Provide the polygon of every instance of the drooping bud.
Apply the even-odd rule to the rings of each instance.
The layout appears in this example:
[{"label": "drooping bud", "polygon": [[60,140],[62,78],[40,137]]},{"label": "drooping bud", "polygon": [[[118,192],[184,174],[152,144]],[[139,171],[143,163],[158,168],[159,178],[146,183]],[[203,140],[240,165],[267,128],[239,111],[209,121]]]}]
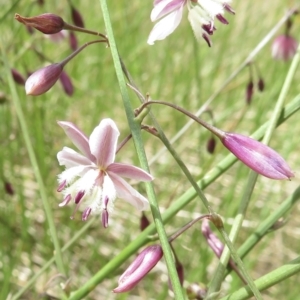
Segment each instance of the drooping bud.
[{"label": "drooping bud", "polygon": [[260,92],[264,91],[265,85],[264,80],[261,78],[259,78],[259,80],[257,84],[258,89]]},{"label": "drooping bud", "polygon": [[151,245],[142,251],[135,259],[132,263],[120,277],[118,283],[119,284],[117,288],[112,291],[118,293],[126,292],[130,290],[136,286],[139,281],[143,279],[158,262],[162,257],[163,253],[162,249],[160,245]]},{"label": "drooping bud", "polygon": [[31,75],[27,80],[25,84],[25,86],[26,94],[35,96],[40,95],[48,91],[56,82],[60,77],[63,70],[63,65],[60,63],[57,63],[53,64],[38,70]]},{"label": "drooping bud", "polygon": [[75,34],[73,31],[70,31],[69,36],[69,41],[70,47],[73,51],[77,50],[78,46],[78,42]]},{"label": "drooping bud", "polygon": [[16,13],[15,15],[15,19],[21,23],[25,25],[33,27],[38,30],[45,34],[52,34],[57,33],[64,29],[65,24],[62,18],[54,14],[48,13],[33,17],[24,17]]},{"label": "drooping bud", "polygon": [[186,290],[187,292],[188,299],[192,299],[201,300],[205,299],[205,298],[207,294],[207,287],[200,283],[201,284],[195,283],[193,283],[189,285]]},{"label": "drooping bud", "polygon": [[281,35],[276,37],[272,44],[272,56],[274,59],[287,61],[292,58],[295,54],[297,50],[298,46],[298,42],[292,36],[288,35]]},{"label": "drooping bud", "polygon": [[208,153],[213,154],[216,146],[216,140],[214,136],[211,136],[207,142],[206,148],[208,152]]},{"label": "drooping bud", "polygon": [[220,139],[225,147],[247,166],[256,172],[266,177],[273,179],[289,179],[295,176],[284,159],[275,151],[271,148],[264,144],[249,137],[238,134],[232,133],[225,133]]},{"label": "drooping bud", "polygon": [[148,219],[144,213],[143,211],[142,214],[142,215],[140,219],[140,230],[142,231],[147,227],[148,227],[150,223]]},{"label": "drooping bud", "polygon": [[16,83],[20,85],[24,85],[23,86],[25,85],[25,80],[23,76],[15,69],[11,69],[11,71],[13,78],[15,82]]},{"label": "drooping bud", "polygon": [[74,24],[75,25],[79,27],[82,27],[83,29],[84,25],[83,19],[82,17],[78,10],[76,9],[72,6],[71,7],[71,12],[72,20]]},{"label": "drooping bud", "polygon": [[11,183],[6,181],[4,183],[4,188],[7,194],[12,195],[14,195],[14,190]]},{"label": "drooping bud", "polygon": [[252,79],[248,84],[246,90],[246,103],[249,104],[250,104],[253,96],[254,90],[254,85]]},{"label": "drooping bud", "polygon": [[74,91],[74,88],[70,78],[65,71],[62,71],[60,76],[59,79],[66,94],[70,96],[72,96]]}]

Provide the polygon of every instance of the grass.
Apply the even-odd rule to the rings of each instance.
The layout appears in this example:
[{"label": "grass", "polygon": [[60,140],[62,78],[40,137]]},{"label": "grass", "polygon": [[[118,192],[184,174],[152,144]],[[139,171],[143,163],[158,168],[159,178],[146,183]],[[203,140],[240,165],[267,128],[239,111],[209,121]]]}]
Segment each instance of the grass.
[{"label": "grass", "polygon": [[[149,92],[152,98],[173,102],[194,112],[213,94],[281,18],[288,7],[283,1],[274,0],[272,6],[258,1],[233,1],[236,16],[228,16],[230,26],[220,25],[212,38],[213,48],[195,41],[188,20],[184,18],[178,29],[164,41],[148,46],[145,41],[152,27],[149,17],[153,2],[111,0],[109,4],[112,23],[119,52],[136,83],[143,93]],[[76,90],[72,97],[66,96],[58,82],[45,96],[27,97],[22,86],[16,87],[44,183],[61,247],[85,226],[77,213],[74,220],[69,220],[74,207],[59,208],[60,196],[56,191],[57,185],[56,176],[63,170],[58,166],[56,155],[65,145],[73,146],[56,123],[57,119],[72,121],[89,134],[102,118],[109,117],[115,120],[121,132],[121,140],[127,136],[129,131],[109,49],[97,44],[90,46],[69,63],[65,69],[71,77]],[[24,141],[6,74],[2,56],[0,71],[0,91],[4,93],[6,101],[0,105],[0,157],[1,179],[12,184],[15,194],[10,196],[1,187],[0,248],[0,299],[11,299],[53,256],[53,244],[40,194],[40,187],[37,183]],[[63,255],[67,278],[57,277],[60,272],[55,263],[41,275],[19,299],[48,299],[46,294],[61,298],[60,284],[70,278],[69,290],[74,291],[83,286],[94,274],[139,236],[139,214],[126,203],[118,200],[108,229],[103,229],[98,217]],[[269,42],[254,59],[267,86],[262,93],[255,91],[251,105],[245,104],[245,91],[249,78],[247,67],[226,86],[209,106],[213,113],[216,125],[220,128],[249,135],[270,118],[288,71],[290,64],[272,60]],[[30,36],[23,25],[14,21],[14,12],[27,16],[51,11],[71,21],[68,1],[47,1],[42,8],[31,1],[0,1],[2,11],[0,15],[1,42],[9,64],[25,75],[49,63],[41,60],[32,50],[33,46],[51,61],[59,62],[71,53],[67,39],[56,45],[37,31]],[[238,248],[264,219],[273,212],[299,185],[297,167],[300,163],[297,137],[300,133],[296,114],[275,131],[270,145],[284,157],[295,172],[293,181],[273,181],[259,176],[242,228],[236,242]],[[297,257],[299,233],[299,205],[297,201],[290,212],[284,216],[286,224],[280,229],[268,234],[245,258],[244,262],[252,277],[256,279]],[[202,235],[198,224],[173,242],[176,253],[184,267],[186,284],[201,282],[208,286],[218,262]],[[229,232],[248,178],[249,170],[240,163],[236,163],[204,191],[212,206],[223,218],[226,231]],[[129,294],[117,295],[110,293],[117,285],[117,278],[132,261],[132,257],[96,287],[85,299],[169,299],[168,278],[164,260]],[[189,129],[173,146],[197,181],[226,156],[229,152],[218,143],[214,156],[206,152],[206,144],[210,134],[194,123]],[[156,179],[154,184],[161,210],[165,210],[191,187],[171,155],[165,152],[151,164],[151,172]],[[189,121],[186,117],[165,106],[153,106],[152,110],[168,138],[172,137]],[[193,218],[207,212],[197,197],[166,224],[166,231],[170,235]],[[81,12],[87,28],[105,32],[103,19],[98,1],[73,2]],[[300,277],[296,275],[264,291],[263,299],[296,299],[298,292],[295,286]],[[133,144],[129,142],[117,157],[118,161],[140,165]],[[162,148],[161,142],[143,131],[146,153],[149,160]],[[243,285],[235,274],[231,273],[223,283],[220,297],[237,290]],[[299,74],[298,69],[286,99],[287,104],[299,93],[297,81]],[[129,90],[132,106],[139,107],[139,101],[133,92]],[[94,38],[83,34],[76,34],[81,44]],[[298,38],[299,17],[296,17],[292,33]],[[141,184],[136,187],[145,195],[145,187]],[[209,116],[204,113],[203,118],[210,122]],[[152,220],[151,213],[147,212],[148,219]],[[144,123],[152,124],[148,117]]]}]

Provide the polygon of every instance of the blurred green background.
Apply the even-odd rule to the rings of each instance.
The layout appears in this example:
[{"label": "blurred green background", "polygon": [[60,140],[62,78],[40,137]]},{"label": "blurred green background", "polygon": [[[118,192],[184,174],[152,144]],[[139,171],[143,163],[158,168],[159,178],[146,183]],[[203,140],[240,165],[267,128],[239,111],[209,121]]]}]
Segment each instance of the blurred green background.
[{"label": "blurred green background", "polygon": [[[147,38],[153,26],[149,18],[153,1],[124,1],[110,0],[108,4],[119,52],[140,90],[153,98],[175,103],[195,113],[202,105],[240,65],[248,55],[295,2],[274,0],[271,6],[269,1],[233,1],[232,5],[236,12],[235,16],[227,14],[228,27],[216,22],[217,30],[212,37],[213,47],[209,49],[205,42],[196,42],[186,16],[172,35],[152,46],[146,45]],[[121,133],[120,141],[130,134],[109,49],[100,43],[88,47],[64,68],[74,83],[75,91],[72,97],[66,96],[59,82],[47,93],[38,97],[26,96],[24,87],[18,85],[17,90],[47,191],[48,200],[52,208],[62,247],[84,225],[79,212],[73,221],[69,219],[75,207],[58,208],[62,196],[56,192],[58,175],[61,171],[55,155],[65,146],[73,146],[55,121],[60,120],[71,121],[89,135],[102,118],[108,117],[115,120]],[[3,99],[0,105],[0,166],[2,183],[0,189],[0,299],[10,299],[53,255],[53,248],[39,192],[39,187],[35,179],[11,97],[2,57],[0,67],[0,90]],[[245,99],[246,87],[249,81],[249,69],[245,68],[216,98],[209,106],[217,127],[249,135],[270,117],[291,62],[273,61],[269,43],[258,54],[252,67],[255,85],[261,76],[265,83],[265,89],[261,94],[256,87],[251,105],[247,105]],[[45,1],[43,6],[34,1],[0,1],[0,16],[1,44],[7,55],[9,64],[24,76],[52,62],[59,62],[71,53],[68,38],[56,44],[36,30],[31,36],[23,25],[14,20],[15,12],[28,17],[50,11],[61,16],[66,22],[71,23],[69,1]],[[119,199],[116,204],[108,229],[104,229],[97,217],[89,229],[63,254],[70,280],[70,290],[76,290],[139,234],[140,213]],[[284,157],[295,172],[292,181],[274,181],[259,177],[242,230],[235,245],[240,245],[253,231],[299,184],[299,144],[300,128],[297,114],[276,130],[270,145]],[[299,203],[286,217],[287,224],[279,230],[269,234],[244,260],[253,278],[257,278],[296,257],[299,252]],[[174,241],[175,250],[184,267],[186,284],[194,282],[209,283],[218,261],[207,245],[198,224]],[[242,163],[237,163],[208,188],[205,193],[212,206],[223,218],[228,232],[236,213],[249,171]],[[194,123],[185,134],[173,145],[197,181],[229,152],[219,144],[213,156],[205,150],[210,133]],[[167,271],[163,259],[146,278],[130,294],[116,295],[111,292],[117,285],[117,279],[129,262],[96,287],[85,299],[169,299]],[[169,154],[165,152],[151,163],[151,172],[156,179],[154,183],[162,212],[191,186]],[[49,295],[59,298],[59,282],[66,280],[54,277],[59,273],[54,263],[19,299],[52,299]],[[168,107],[153,106],[152,110],[168,137],[173,137],[189,119]],[[87,28],[105,33],[99,1],[75,1],[71,2],[81,13]],[[297,275],[264,292],[264,299],[297,299],[299,292],[297,285],[300,277]],[[196,199],[166,225],[167,234],[171,234],[193,218],[206,212],[200,200]],[[117,156],[117,161],[139,165],[133,144],[129,142]],[[142,133],[149,161],[162,147],[160,141],[146,133]],[[242,286],[239,278],[233,272],[224,283],[222,292],[231,292]],[[298,69],[287,97],[286,104],[300,93]],[[298,15],[290,32],[299,39],[300,19]],[[84,34],[75,33],[80,45],[95,38]],[[14,189],[14,195],[9,195],[3,186],[8,181]],[[139,107],[139,99],[130,91],[132,106]],[[43,54],[49,61],[43,61],[34,50]],[[145,195],[144,185],[140,184],[137,188]],[[211,123],[209,115],[204,113],[203,119]],[[285,32],[283,26],[277,34]]]}]

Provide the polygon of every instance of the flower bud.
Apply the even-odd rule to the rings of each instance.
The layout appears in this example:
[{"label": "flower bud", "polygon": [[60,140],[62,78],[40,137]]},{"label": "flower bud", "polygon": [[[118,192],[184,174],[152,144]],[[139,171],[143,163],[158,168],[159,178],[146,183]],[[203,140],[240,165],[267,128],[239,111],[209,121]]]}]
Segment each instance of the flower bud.
[{"label": "flower bud", "polygon": [[78,46],[78,43],[75,33],[71,31],[69,35],[69,41],[70,47],[73,51],[77,50]]},{"label": "flower bud", "polygon": [[60,63],[57,63],[53,64],[38,70],[31,75],[27,80],[25,84],[25,88],[27,96],[28,95],[32,95],[36,96],[44,93],[48,91],[56,82],[60,77],[63,70],[63,65]]},{"label": "flower bud", "polygon": [[82,17],[78,10],[76,9],[72,6],[71,8],[71,12],[72,20],[75,26],[76,25],[78,27],[82,27],[83,29],[84,25],[83,19]]},{"label": "flower bud", "polygon": [[7,194],[12,195],[14,195],[14,190],[12,184],[9,182],[5,181],[4,184],[4,188]]},{"label": "flower bud", "polygon": [[257,84],[258,89],[260,92],[264,91],[265,85],[264,80],[261,78],[259,78],[259,80]]},{"label": "flower bud", "polygon": [[144,213],[142,211],[142,215],[140,219],[140,230],[142,231],[147,227],[148,227],[150,223],[148,219]]},{"label": "flower bud", "polygon": [[144,278],[148,273],[158,262],[162,258],[163,254],[162,249],[160,245],[151,245],[142,251],[135,259],[132,263],[122,275],[119,279],[118,284],[119,284],[117,288],[112,291],[118,293],[126,292],[130,290],[135,287],[140,280]]},{"label": "flower bud", "polygon": [[294,176],[290,168],[284,159],[275,151],[271,148],[264,144],[249,137],[238,134],[232,133],[225,133],[221,140],[224,146],[246,165],[253,170],[258,173],[266,177],[273,179],[289,179]]},{"label": "flower bud", "polygon": [[21,23],[25,25],[33,27],[45,34],[53,34],[59,32],[63,29],[65,24],[62,18],[54,14],[48,13],[46,13],[41,15],[33,17],[23,17],[19,14],[15,14],[15,19]]},{"label": "flower bud", "polygon": [[254,85],[252,79],[248,84],[246,90],[246,103],[249,104],[250,104],[253,96],[254,90]]},{"label": "flower bud", "polygon": [[59,79],[66,94],[70,96],[72,96],[74,91],[74,88],[70,78],[65,71],[62,71],[60,76]]},{"label": "flower bud", "polygon": [[15,69],[11,69],[11,71],[13,78],[15,82],[16,83],[20,85],[24,85],[23,86],[25,85],[25,80],[23,76]]},{"label": "flower bud", "polygon": [[295,40],[292,36],[286,35],[281,35],[277,37],[276,37],[272,44],[272,55],[274,59],[287,61],[292,58],[295,54],[297,50],[298,44],[297,40]]},{"label": "flower bud", "polygon": [[208,152],[208,153],[213,154],[216,146],[216,140],[214,136],[211,136],[207,142],[206,148]]}]

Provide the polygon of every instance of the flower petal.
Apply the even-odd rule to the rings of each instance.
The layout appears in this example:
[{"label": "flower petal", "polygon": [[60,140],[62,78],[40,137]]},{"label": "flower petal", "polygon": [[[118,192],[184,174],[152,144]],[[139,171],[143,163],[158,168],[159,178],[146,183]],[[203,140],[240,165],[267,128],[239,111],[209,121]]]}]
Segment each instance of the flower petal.
[{"label": "flower petal", "polygon": [[162,1],[157,1],[154,3],[154,7],[151,13],[151,15],[150,17],[152,22],[154,22],[161,18],[162,17],[172,12],[181,8],[185,4],[186,0],[164,0]]},{"label": "flower petal", "polygon": [[111,163],[107,169],[107,172],[112,172],[122,177],[124,177],[141,181],[152,181],[153,177],[148,173],[140,168],[130,165],[119,163]]},{"label": "flower petal", "polygon": [[94,130],[91,135],[89,141],[91,153],[94,155],[97,161],[97,165],[105,168],[113,162],[115,158],[115,153],[117,145],[117,140],[120,133],[115,123],[112,119],[103,119],[100,123]]},{"label": "flower petal", "polygon": [[66,147],[65,147],[61,150],[63,151],[58,152],[57,156],[58,162],[59,160],[59,165],[63,165],[67,167],[68,168],[79,165],[91,165],[91,161],[89,159],[73,150],[73,149]]},{"label": "flower petal", "polygon": [[91,153],[88,141],[88,139],[84,133],[75,125],[73,123],[65,121],[58,121],[57,123],[62,127],[66,134],[71,140],[76,147],[88,158],[93,162],[95,162],[95,159]]},{"label": "flower petal", "polygon": [[168,15],[159,21],[154,27],[150,33],[147,42],[149,45],[153,45],[156,40],[162,40],[164,39],[174,31],[178,26],[182,18],[183,7],[183,3],[182,6],[177,9],[177,10],[172,12]]},{"label": "flower petal", "polygon": [[139,193],[133,188],[123,179],[117,175],[111,172],[108,173],[108,174],[114,183],[117,194],[118,197],[123,199],[131,204],[140,210],[144,210],[148,209],[149,205],[149,203],[147,199]]}]

